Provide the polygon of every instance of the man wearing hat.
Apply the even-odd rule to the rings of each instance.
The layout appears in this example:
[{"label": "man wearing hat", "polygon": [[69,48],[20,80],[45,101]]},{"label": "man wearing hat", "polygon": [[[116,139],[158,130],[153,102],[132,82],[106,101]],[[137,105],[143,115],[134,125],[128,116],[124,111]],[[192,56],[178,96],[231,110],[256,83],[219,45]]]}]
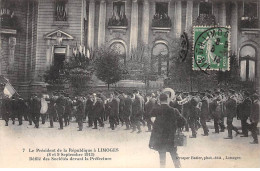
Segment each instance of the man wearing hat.
[{"label": "man wearing hat", "polygon": [[151,132],[152,128],[151,130],[153,124],[151,120],[151,112],[155,105],[156,101],[156,100],[152,94],[153,93],[148,93],[146,97],[147,98],[147,102],[145,104],[145,108],[144,119],[146,120],[148,129],[148,132]]},{"label": "man wearing hat", "polygon": [[65,107],[64,118],[65,126],[69,125],[71,113],[72,113],[73,103],[69,96],[70,95],[66,93],[65,96]]},{"label": "man wearing hat", "polygon": [[94,128],[92,129],[97,129],[97,122],[99,122],[99,125],[102,127],[104,127],[103,120],[101,118],[104,112],[105,108],[104,109],[104,104],[101,98],[101,94],[99,93],[98,92],[97,96],[94,97],[93,109],[94,117]]},{"label": "man wearing hat", "polygon": [[[180,103],[182,103],[179,105],[182,105],[182,115],[187,121],[190,114],[190,105],[189,101],[190,99],[189,94],[188,92],[184,92],[183,95],[184,96],[183,99]],[[185,131],[188,132],[189,132],[189,126],[188,122],[186,122],[185,127]]]},{"label": "man wearing hat", "polygon": [[118,97],[120,101],[119,106],[119,120],[121,121],[122,127],[124,122],[123,118],[123,114],[125,106],[125,97],[123,92],[121,91],[118,92],[120,93]]},{"label": "man wearing hat", "polygon": [[137,134],[142,132],[141,129],[140,124],[142,117],[142,100],[138,94],[140,93],[136,90],[133,91],[133,96],[132,111],[132,115],[131,119],[133,128],[132,132],[136,131],[136,127],[138,130]]},{"label": "man wearing hat", "polygon": [[93,106],[94,96],[96,96],[96,94],[89,94],[89,95],[86,102],[85,113],[85,117],[88,117],[88,127],[90,127],[90,129],[93,125],[94,119]]},{"label": "man wearing hat", "polygon": [[252,109],[250,117],[251,124],[250,125],[251,130],[253,139],[254,139],[252,143],[251,141],[251,144],[258,144],[257,129],[257,125],[259,121],[259,117],[260,109],[259,111],[260,106],[259,95],[255,93],[256,94],[253,94],[252,98],[253,102],[252,105]]},{"label": "man wearing hat", "polygon": [[239,134],[239,132],[237,128],[233,126],[232,121],[233,123],[233,119],[236,115],[237,104],[237,100],[235,94],[235,90],[231,89],[229,91],[229,97],[226,101],[225,103],[226,109],[227,121],[228,137],[224,139],[231,139],[233,138],[232,133],[233,129],[236,133],[237,134]]},{"label": "man wearing hat", "polygon": [[63,94],[61,92],[60,94],[57,100],[56,99],[56,103],[55,106],[56,112],[58,116],[60,127],[59,129],[62,130],[63,128],[63,119],[65,111],[65,99]]},{"label": "man wearing hat", "polygon": [[109,118],[110,127],[113,131],[114,130],[117,124],[117,117],[119,113],[119,102],[116,97],[114,93],[110,93],[110,99],[108,103],[110,109]]},{"label": "man wearing hat", "polygon": [[2,117],[5,121],[5,126],[8,126],[9,118],[11,109],[10,102],[11,101],[8,96],[4,95],[2,97],[1,111]]},{"label": "man wearing hat", "polygon": [[38,98],[36,94],[33,94],[33,99],[32,97],[31,105],[32,119],[34,123],[36,128],[39,128],[39,120],[40,116],[41,102],[39,98]]},{"label": "man wearing hat", "polygon": [[242,103],[242,110],[240,114],[241,116],[240,115],[242,130],[242,134],[244,134],[240,137],[248,137],[248,129],[249,123],[248,125],[247,121],[250,115],[251,111],[252,101],[250,97],[249,97],[250,95],[248,91],[244,91],[244,94],[245,98]]},{"label": "man wearing hat", "polygon": [[208,136],[209,131],[207,126],[206,123],[207,119],[208,121],[209,115],[209,100],[205,92],[201,92],[203,93],[200,93],[201,97],[200,114],[200,122],[202,126],[204,133],[203,135],[206,136]]},{"label": "man wearing hat", "polygon": [[129,130],[131,125],[130,122],[130,118],[132,115],[132,98],[131,100],[132,93],[128,92],[126,97],[126,95],[125,94],[124,109],[123,115],[123,119],[125,122],[126,126],[126,130]]}]

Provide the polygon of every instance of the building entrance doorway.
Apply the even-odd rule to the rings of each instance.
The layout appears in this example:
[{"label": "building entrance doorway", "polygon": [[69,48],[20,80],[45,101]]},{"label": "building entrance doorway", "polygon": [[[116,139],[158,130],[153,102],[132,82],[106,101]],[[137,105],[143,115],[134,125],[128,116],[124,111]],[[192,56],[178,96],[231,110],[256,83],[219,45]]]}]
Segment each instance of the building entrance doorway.
[{"label": "building entrance doorway", "polygon": [[53,61],[53,65],[55,69],[58,73],[58,74],[62,74],[64,69],[64,65],[66,54],[66,48],[57,47],[59,48],[55,48]]}]

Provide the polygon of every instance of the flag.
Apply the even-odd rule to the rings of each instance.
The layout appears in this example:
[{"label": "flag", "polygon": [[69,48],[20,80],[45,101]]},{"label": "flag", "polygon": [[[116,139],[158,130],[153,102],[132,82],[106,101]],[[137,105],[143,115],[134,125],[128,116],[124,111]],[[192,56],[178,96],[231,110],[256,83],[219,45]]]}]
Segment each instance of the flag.
[{"label": "flag", "polygon": [[10,99],[16,92],[12,85],[8,82],[9,83],[6,83],[4,90],[4,94],[8,96]]},{"label": "flag", "polygon": [[4,76],[0,75],[0,83],[4,85],[4,91],[3,89],[4,94],[8,96],[10,99],[16,92],[18,94],[11,84],[9,83],[8,78],[7,80]]}]

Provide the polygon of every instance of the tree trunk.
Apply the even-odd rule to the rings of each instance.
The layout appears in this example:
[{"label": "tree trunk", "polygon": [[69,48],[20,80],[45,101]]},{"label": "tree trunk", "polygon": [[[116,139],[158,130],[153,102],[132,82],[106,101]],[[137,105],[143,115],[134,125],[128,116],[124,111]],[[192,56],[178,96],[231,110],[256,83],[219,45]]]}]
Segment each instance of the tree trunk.
[{"label": "tree trunk", "polygon": [[108,84],[108,91],[110,87],[110,84]]}]

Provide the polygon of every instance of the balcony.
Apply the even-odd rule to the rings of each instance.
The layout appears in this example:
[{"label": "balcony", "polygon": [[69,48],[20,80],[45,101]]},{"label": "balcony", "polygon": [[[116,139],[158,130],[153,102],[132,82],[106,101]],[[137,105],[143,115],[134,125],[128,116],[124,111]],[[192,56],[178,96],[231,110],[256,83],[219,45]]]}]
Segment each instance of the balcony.
[{"label": "balcony", "polygon": [[2,14],[1,17],[1,28],[8,29],[15,29],[16,25],[16,18],[17,17],[13,16],[13,12],[12,14]]},{"label": "balcony", "polygon": [[259,34],[260,30],[259,26],[259,22],[258,18],[254,17],[241,17],[240,24],[240,28],[243,34]]},{"label": "balcony", "polygon": [[154,17],[152,21],[152,27],[155,28],[171,28],[172,24],[170,17],[166,14],[164,15],[160,15],[160,17],[157,13],[155,16],[154,14]]},{"label": "balcony", "polygon": [[128,26],[128,21],[125,15],[122,17],[116,18],[115,16],[111,16],[113,17],[109,19],[108,24],[108,29],[110,30],[110,34],[112,34],[114,32],[119,32],[125,34],[126,34],[126,33]]},{"label": "balcony", "polygon": [[209,26],[216,25],[216,20],[214,15],[210,14],[200,14],[196,20],[196,25],[200,26],[203,25]]}]

